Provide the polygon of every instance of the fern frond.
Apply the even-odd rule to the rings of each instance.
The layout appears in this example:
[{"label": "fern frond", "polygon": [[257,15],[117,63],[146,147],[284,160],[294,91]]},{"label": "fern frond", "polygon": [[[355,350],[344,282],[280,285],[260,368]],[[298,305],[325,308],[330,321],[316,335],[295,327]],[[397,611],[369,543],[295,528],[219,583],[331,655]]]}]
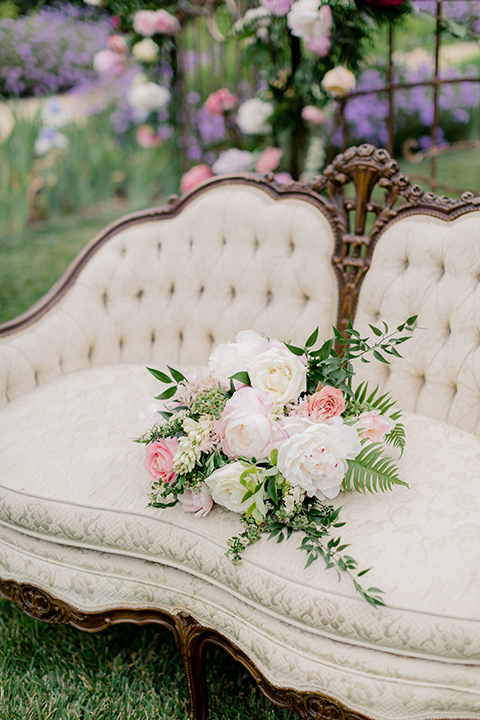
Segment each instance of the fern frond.
[{"label": "fern frond", "polygon": [[381,443],[374,443],[372,444],[366,444],[354,460],[347,460],[348,469],[342,484],[344,489],[349,492],[353,490],[365,493],[367,490],[372,493],[380,491],[384,492],[391,489],[395,485],[409,486],[405,482],[400,479],[398,475],[398,469],[393,459],[387,456],[383,456],[383,447]]},{"label": "fern frond", "polygon": [[404,425],[401,423],[397,423],[394,427],[389,433],[385,435],[384,440],[385,443],[393,445],[396,448],[400,449],[402,455],[406,442],[406,437]]}]

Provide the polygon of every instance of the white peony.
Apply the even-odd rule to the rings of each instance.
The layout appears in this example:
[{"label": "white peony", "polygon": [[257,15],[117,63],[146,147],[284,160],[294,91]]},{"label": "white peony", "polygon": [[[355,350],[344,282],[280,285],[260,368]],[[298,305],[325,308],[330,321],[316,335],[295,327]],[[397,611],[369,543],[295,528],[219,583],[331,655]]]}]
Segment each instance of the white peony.
[{"label": "white peony", "polygon": [[147,37],[133,45],[132,49],[132,53],[136,59],[142,62],[153,62],[157,59],[159,52],[159,47],[151,38]]},{"label": "white peony", "polygon": [[296,0],[287,16],[287,24],[291,31],[292,35],[302,38],[306,38],[314,36],[315,31],[320,33],[320,27],[317,27],[320,13],[319,8],[319,0]]},{"label": "white peony", "polygon": [[212,353],[208,361],[208,367],[212,371],[219,382],[228,387],[230,383],[230,377],[240,371],[246,371],[247,364],[254,356],[266,351],[270,346],[269,340],[252,330],[241,331],[237,334],[235,343],[222,343],[217,346]]},{"label": "white peony", "polygon": [[249,134],[262,134],[267,132],[270,128],[267,122],[274,110],[272,103],[264,102],[257,98],[252,98],[244,102],[240,107],[237,114],[237,124],[242,133]]},{"label": "white peony", "polygon": [[279,446],[277,465],[281,473],[292,486],[299,486],[305,490],[309,496],[315,496],[321,500],[333,498],[338,495],[347,470],[347,459],[354,459],[361,449],[357,431],[352,427],[340,421],[327,424],[317,423],[309,426],[303,432],[293,435]]},{"label": "white peony", "polygon": [[342,66],[337,66],[326,73],[322,80],[321,85],[323,90],[337,97],[341,97],[354,91],[356,84],[356,80],[354,74],[346,68]]},{"label": "white peony", "polygon": [[168,89],[152,82],[136,83],[131,86],[128,93],[128,102],[134,109],[143,110],[147,112],[152,112],[162,109],[168,105],[171,95]]},{"label": "white peony", "polygon": [[243,513],[247,511],[250,506],[255,500],[255,496],[251,497],[242,503],[242,500],[247,490],[245,486],[240,483],[240,477],[244,471],[245,467],[239,462],[232,462],[213,472],[210,476],[206,478],[205,483],[211,492],[214,502],[236,513]]},{"label": "white peony", "polygon": [[285,347],[273,347],[263,353],[255,356],[247,365],[247,369],[252,387],[261,390],[269,391],[275,395],[275,400],[279,403],[285,404],[296,400],[302,391],[306,391],[306,381],[307,367],[302,361]]},{"label": "white peony", "polygon": [[221,153],[218,159],[213,163],[212,168],[213,172],[218,175],[226,174],[239,173],[245,172],[253,167],[253,156],[249,151],[232,148]]}]

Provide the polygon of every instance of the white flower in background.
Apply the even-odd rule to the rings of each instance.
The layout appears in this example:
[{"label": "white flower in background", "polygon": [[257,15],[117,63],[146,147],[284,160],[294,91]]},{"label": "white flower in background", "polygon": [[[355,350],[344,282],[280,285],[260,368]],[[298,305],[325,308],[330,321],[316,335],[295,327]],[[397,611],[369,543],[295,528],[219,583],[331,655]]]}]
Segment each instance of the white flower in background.
[{"label": "white flower in background", "polygon": [[356,84],[356,80],[354,74],[346,68],[342,66],[337,66],[326,73],[322,80],[321,86],[323,90],[337,97],[342,97],[354,91]]},{"label": "white flower in background", "polygon": [[212,168],[213,172],[218,175],[224,174],[241,173],[253,168],[253,155],[248,151],[244,151],[234,148],[221,152],[218,159],[213,163]]},{"label": "white flower in background", "polygon": [[146,112],[153,112],[165,108],[169,103],[171,96],[170,91],[164,87],[151,82],[141,83],[133,83],[129,90],[127,98],[129,103],[134,109],[143,110]]},{"label": "white flower in background", "polygon": [[319,38],[329,35],[332,27],[332,14],[329,6],[319,7],[319,0],[296,0],[287,16],[287,23],[291,31],[292,35],[305,39],[314,37]]},{"label": "white flower in background", "polygon": [[252,387],[261,390],[265,390],[275,395],[277,402],[284,404],[291,402],[297,399],[301,392],[306,391],[306,381],[307,367],[301,360],[286,348],[273,347],[263,353],[255,356],[247,365],[247,369]]},{"label": "white flower in background", "polygon": [[49,128],[60,128],[66,125],[70,120],[70,115],[65,110],[60,99],[51,97],[53,98],[48,99],[44,105],[41,112],[41,117],[44,125]]},{"label": "white flower in background", "polygon": [[132,46],[132,53],[136,59],[142,62],[153,62],[157,59],[159,52],[159,48],[157,44],[150,38],[145,38]]},{"label": "white flower in background", "polygon": [[242,503],[242,500],[247,490],[245,486],[240,483],[240,477],[245,469],[244,465],[239,462],[232,462],[213,472],[210,476],[206,478],[205,483],[211,492],[214,502],[236,513],[243,513],[247,511],[250,506],[256,502],[256,496],[254,495]]},{"label": "white flower in background", "polygon": [[252,8],[246,11],[244,16],[235,22],[232,29],[235,32],[242,33],[246,27],[257,25],[265,27],[271,24],[272,12],[264,6],[261,6],[256,8]]},{"label": "white flower in background", "polygon": [[348,467],[346,459],[354,459],[361,449],[361,445],[356,429],[340,421],[332,424],[315,423],[306,428],[303,432],[293,435],[279,446],[277,465],[281,473],[292,486],[299,486],[305,490],[309,496],[315,496],[321,500],[334,498],[338,495]]},{"label": "white flower in background", "polygon": [[237,124],[242,133],[249,134],[262,134],[267,132],[270,128],[267,121],[273,113],[274,107],[272,103],[262,101],[258,98],[252,98],[244,102],[240,107],[237,114]]},{"label": "white flower in background", "polygon": [[64,149],[68,143],[66,136],[59,132],[56,128],[46,127],[40,129],[39,135],[35,143],[34,149],[37,155],[44,155],[53,149]]},{"label": "white flower in background", "polygon": [[103,2],[103,0],[84,0],[84,3],[88,5],[98,7],[102,6]]}]

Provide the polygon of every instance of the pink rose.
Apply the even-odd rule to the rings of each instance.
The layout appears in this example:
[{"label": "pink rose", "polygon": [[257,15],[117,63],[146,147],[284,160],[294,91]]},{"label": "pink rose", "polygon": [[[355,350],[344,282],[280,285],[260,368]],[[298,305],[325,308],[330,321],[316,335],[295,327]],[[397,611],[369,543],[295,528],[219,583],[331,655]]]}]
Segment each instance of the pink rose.
[{"label": "pink rose", "polygon": [[234,394],[227,402],[224,410],[219,420],[215,422],[214,428],[221,439],[222,449],[229,458],[244,456],[250,459],[254,457],[258,460],[269,456],[275,444],[286,437],[279,424],[272,417],[272,396],[267,392],[260,391],[250,387],[244,387],[234,393]]},{"label": "pink rose", "polygon": [[103,75],[111,77],[120,77],[125,72],[126,66],[124,57],[116,52],[108,49],[104,49],[96,53],[93,59],[93,64],[94,68],[99,75]]},{"label": "pink rose", "polygon": [[331,45],[331,41],[329,36],[322,37],[312,37],[307,40],[307,49],[313,53],[317,56],[321,58],[325,57],[329,54]]},{"label": "pink rose", "polygon": [[238,102],[237,96],[231,94],[227,88],[222,88],[211,94],[204,103],[205,108],[213,115],[221,115],[235,107]]},{"label": "pink rose", "polygon": [[273,14],[277,16],[283,16],[287,15],[290,9],[292,4],[292,0],[262,0],[262,4]]},{"label": "pink rose", "polygon": [[172,35],[176,33],[180,28],[180,24],[177,18],[165,10],[161,9],[155,12],[155,32],[166,35]]},{"label": "pink rose", "polygon": [[140,146],[144,148],[151,148],[160,146],[163,143],[162,138],[155,134],[151,127],[147,125],[142,125],[137,129],[136,136],[137,141]]},{"label": "pink rose", "polygon": [[326,118],[324,113],[318,108],[312,105],[307,105],[302,108],[302,117],[305,121],[315,125],[322,125],[326,123]]},{"label": "pink rose", "polygon": [[265,173],[270,172],[277,168],[283,155],[283,151],[279,148],[272,147],[268,147],[263,151],[258,160],[256,164],[256,168],[257,172],[261,173]]},{"label": "pink rose", "polygon": [[127,56],[129,52],[128,46],[124,39],[119,35],[110,35],[108,39],[108,48],[112,51],[124,56]]},{"label": "pink rose", "polygon": [[321,390],[310,397],[308,404],[308,409],[310,417],[314,422],[322,422],[330,418],[341,415],[345,408],[345,400],[341,390],[333,388],[329,386],[324,386]]},{"label": "pink rose", "polygon": [[213,504],[213,499],[205,486],[202,486],[199,490],[193,490],[187,487],[184,491],[183,494],[178,497],[185,512],[193,512],[198,517],[203,517],[207,515]]},{"label": "pink rose", "polygon": [[375,409],[368,412],[361,413],[361,414],[358,418],[358,426],[362,429],[359,433],[360,438],[366,438],[375,443],[383,441],[386,434],[392,430],[395,425],[395,421],[388,417],[380,414],[380,411]]},{"label": "pink rose", "polygon": [[156,33],[157,15],[156,11],[148,10],[140,10],[134,15],[133,26],[134,30],[139,34],[145,36],[150,36]]},{"label": "pink rose", "polygon": [[182,193],[186,193],[190,191],[198,185],[213,176],[214,174],[208,165],[204,164],[200,164],[193,167],[182,176],[180,188]]},{"label": "pink rose", "polygon": [[152,480],[156,482],[161,482],[165,484],[171,484],[176,478],[176,474],[173,469],[173,458],[178,446],[178,438],[164,438],[146,445],[145,469]]}]

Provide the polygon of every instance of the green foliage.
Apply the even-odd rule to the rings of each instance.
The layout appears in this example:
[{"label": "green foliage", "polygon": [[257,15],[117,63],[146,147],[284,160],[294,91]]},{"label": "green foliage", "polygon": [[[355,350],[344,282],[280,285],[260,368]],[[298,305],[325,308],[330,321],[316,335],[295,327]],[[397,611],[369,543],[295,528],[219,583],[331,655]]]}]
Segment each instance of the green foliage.
[{"label": "green foliage", "polygon": [[401,480],[398,475],[398,470],[394,461],[390,458],[383,455],[383,445],[379,443],[367,443],[353,460],[347,459],[348,468],[342,484],[344,490],[348,492],[354,490],[365,493],[368,489],[370,493],[381,491],[391,490],[394,485],[402,485],[408,487],[408,484]]}]

